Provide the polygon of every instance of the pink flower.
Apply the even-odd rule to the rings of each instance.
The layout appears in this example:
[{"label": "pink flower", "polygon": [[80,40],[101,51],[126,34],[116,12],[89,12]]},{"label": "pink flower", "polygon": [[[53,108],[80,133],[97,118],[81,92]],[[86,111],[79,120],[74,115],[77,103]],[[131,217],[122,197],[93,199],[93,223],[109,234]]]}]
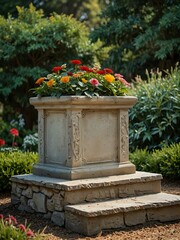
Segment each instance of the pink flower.
[{"label": "pink flower", "polygon": [[22,223],[21,225],[20,223],[19,228],[22,232],[26,232],[26,228]]},{"label": "pink flower", "polygon": [[15,217],[11,216],[7,217],[9,218],[5,218],[4,222],[5,220],[5,223],[7,223],[11,225],[12,223],[12,225],[16,225],[17,223],[17,221]]},{"label": "pink flower", "polygon": [[6,144],[4,139],[0,139],[0,146],[4,146]]},{"label": "pink flower", "polygon": [[4,218],[3,214],[0,214],[0,219],[3,219]]},{"label": "pink flower", "polygon": [[89,81],[93,86],[97,87],[99,85],[99,81],[95,78],[91,78]]},{"label": "pink flower", "polygon": [[130,83],[129,83],[124,79],[123,75],[119,74],[115,74],[114,76],[126,86],[130,86]]},{"label": "pink flower", "polygon": [[14,136],[19,136],[19,133],[17,129],[16,128],[12,128],[10,131],[10,133]]},{"label": "pink flower", "polygon": [[34,234],[32,230],[30,229],[29,228],[26,234],[26,236],[30,237],[34,236]]}]

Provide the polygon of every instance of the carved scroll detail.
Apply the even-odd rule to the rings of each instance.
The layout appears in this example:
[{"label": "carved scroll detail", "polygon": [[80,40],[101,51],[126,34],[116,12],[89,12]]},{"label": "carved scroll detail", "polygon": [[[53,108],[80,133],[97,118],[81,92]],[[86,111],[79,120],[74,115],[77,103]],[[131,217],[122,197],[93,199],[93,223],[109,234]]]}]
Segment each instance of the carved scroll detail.
[{"label": "carved scroll detail", "polygon": [[44,162],[44,120],[45,122],[44,110],[39,110],[38,115],[38,150],[39,154],[40,162]]},{"label": "carved scroll detail", "polygon": [[73,111],[68,114],[68,157],[69,163],[75,166],[78,166],[81,160],[81,132],[80,125],[81,115],[81,111]]},{"label": "carved scroll detail", "polygon": [[121,162],[125,162],[129,161],[128,156],[129,150],[129,146],[128,129],[128,114],[127,112],[123,112],[122,114],[121,112],[120,123],[121,121],[120,128],[120,153],[121,157],[120,155]]}]

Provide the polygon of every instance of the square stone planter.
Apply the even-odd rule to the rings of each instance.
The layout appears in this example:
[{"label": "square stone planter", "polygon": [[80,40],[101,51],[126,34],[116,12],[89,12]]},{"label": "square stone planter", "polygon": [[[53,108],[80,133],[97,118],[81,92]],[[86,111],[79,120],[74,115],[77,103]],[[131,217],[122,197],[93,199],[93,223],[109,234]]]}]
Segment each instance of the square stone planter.
[{"label": "square stone planter", "polygon": [[123,174],[135,173],[135,166],[129,162],[129,147],[128,124],[128,109],[132,107],[137,101],[136,97],[129,96],[115,97],[96,97],[90,98],[82,96],[64,96],[59,98],[51,97],[45,97],[39,98],[35,97],[30,99],[30,103],[38,110],[38,123],[39,145],[39,163],[33,167],[33,174],[70,180],[101,177]]}]

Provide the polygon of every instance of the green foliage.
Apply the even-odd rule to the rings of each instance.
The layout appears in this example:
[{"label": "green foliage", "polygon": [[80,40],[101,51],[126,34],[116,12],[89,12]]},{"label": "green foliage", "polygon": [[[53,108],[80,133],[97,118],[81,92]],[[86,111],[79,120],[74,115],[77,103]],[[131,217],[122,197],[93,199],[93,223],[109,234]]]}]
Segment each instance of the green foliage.
[{"label": "green foliage", "polygon": [[19,151],[17,152],[0,152],[0,191],[9,190],[11,187],[11,182],[10,180],[11,176],[16,175],[30,173],[32,172],[32,167],[37,161],[38,155],[34,153],[23,153]]},{"label": "green foliage", "polygon": [[145,69],[151,70],[150,69],[158,67],[161,69],[167,69],[176,64],[180,57],[180,37],[179,33],[180,29],[180,20],[179,16],[180,12],[180,4],[179,0],[175,0],[171,1],[167,0],[153,1],[149,0],[147,1],[139,0],[141,1],[112,0],[103,13],[103,17],[107,19],[92,33],[92,37],[94,40],[99,39],[103,40],[106,46],[114,45],[108,60],[108,65],[118,71],[120,66],[124,70],[120,69],[120,71],[126,72],[126,76],[131,78],[137,74],[143,74]]},{"label": "green foliage", "polygon": [[168,145],[180,141],[180,78],[180,71],[177,67],[169,73],[164,77],[162,77],[162,72],[155,73],[151,72],[151,74],[147,73],[148,75],[148,80],[149,81],[145,82],[140,79],[136,84],[133,93],[137,96],[138,100],[137,104],[130,110],[129,118],[130,126],[130,146],[131,150],[138,148],[148,148],[149,150],[157,148],[160,148],[164,145]]},{"label": "green foliage", "polygon": [[176,144],[173,144],[168,147],[165,147],[160,150],[155,150],[152,152],[147,151],[147,149],[141,150],[138,149],[132,153],[130,153],[130,158],[131,162],[135,164],[138,171],[144,171],[157,173],[161,173],[164,177],[169,178],[180,179],[180,143]]},{"label": "green foliage", "polygon": [[[32,93],[28,90],[34,87],[34,81],[38,76],[47,74],[53,67],[69,60],[70,59],[78,57],[86,63],[97,62],[103,51],[97,51],[101,43],[92,44],[89,39],[89,31],[87,27],[71,16],[53,14],[49,17],[43,17],[43,10],[36,10],[32,3],[29,8],[18,7],[18,17],[13,19],[10,15],[6,20],[3,16],[0,16],[0,67],[0,101],[6,105],[9,104],[13,107],[14,111],[23,112],[26,122],[33,123],[33,118],[34,112],[32,113],[33,108],[29,106],[29,99]],[[103,58],[106,54],[102,54]]]}]

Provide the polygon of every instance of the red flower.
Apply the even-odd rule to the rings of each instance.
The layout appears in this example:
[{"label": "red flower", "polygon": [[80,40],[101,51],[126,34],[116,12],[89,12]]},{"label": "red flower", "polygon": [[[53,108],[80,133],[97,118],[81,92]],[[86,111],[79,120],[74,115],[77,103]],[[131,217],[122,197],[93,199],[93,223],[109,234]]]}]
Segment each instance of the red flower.
[{"label": "red flower", "polygon": [[0,139],[0,146],[4,146],[6,144],[5,141],[6,140]]},{"label": "red flower", "polygon": [[74,74],[71,72],[67,72],[68,76],[72,76]]},{"label": "red flower", "polygon": [[106,71],[104,70],[98,70],[97,73],[99,74],[103,74],[101,75],[106,74]]},{"label": "red flower", "polygon": [[56,73],[58,73],[61,69],[62,71],[62,67],[61,66],[57,66],[53,68],[52,71]]},{"label": "red flower", "polygon": [[19,133],[17,129],[16,128],[12,128],[10,131],[10,133],[14,136],[19,136]]},{"label": "red flower", "polygon": [[79,66],[79,69],[83,71],[89,71],[89,68],[86,66]]},{"label": "red flower", "polygon": [[0,214],[0,219],[3,219],[4,218],[3,214]]},{"label": "red flower", "polygon": [[32,230],[30,229],[29,229],[26,234],[26,236],[30,236],[28,237],[34,236],[34,234]]},{"label": "red flower", "polygon": [[79,60],[71,60],[71,63],[75,65],[79,65],[83,63]]},{"label": "red flower", "polygon": [[112,74],[113,72],[114,71],[108,68],[104,68],[104,70],[107,74],[108,73]]},{"label": "red flower", "polygon": [[20,223],[19,228],[22,232],[26,232],[26,228],[22,223],[21,225]]}]

